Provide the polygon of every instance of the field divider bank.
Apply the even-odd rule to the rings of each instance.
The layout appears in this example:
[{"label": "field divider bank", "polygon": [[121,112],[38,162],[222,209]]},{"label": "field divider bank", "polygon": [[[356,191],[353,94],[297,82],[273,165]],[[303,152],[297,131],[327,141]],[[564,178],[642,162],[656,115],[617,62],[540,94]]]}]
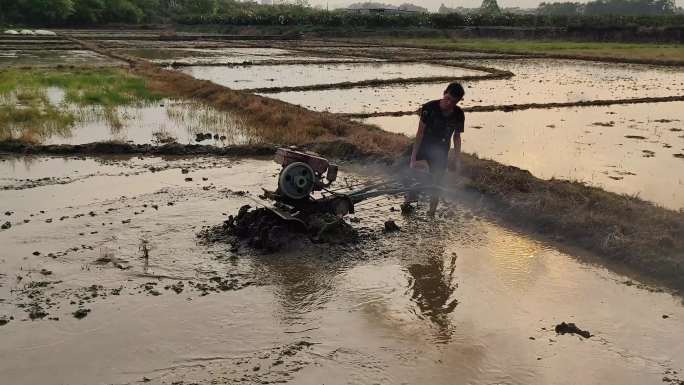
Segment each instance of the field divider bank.
[{"label": "field divider bank", "polygon": [[265,66],[292,65],[299,65],[303,66],[308,65],[320,65],[343,64],[374,64],[397,63],[419,63],[422,61],[412,60],[401,61],[403,60],[391,61],[365,60],[336,60],[322,60],[318,61],[308,60],[275,60],[253,61],[245,61],[237,63],[206,62],[198,63],[179,62],[177,61],[163,64],[174,68],[179,67],[242,67]]},{"label": "field divider bank", "polygon": [[[576,107],[582,107],[603,106],[633,104],[663,103],[668,102],[684,101],[684,95],[674,95],[676,96],[651,97],[624,99],[593,100],[589,101],[565,102],[539,103],[516,104],[508,105],[476,106],[466,107],[462,108],[464,112],[489,112],[502,111],[507,112],[534,109],[546,109]],[[337,115],[352,119],[363,119],[376,117],[399,116],[415,115],[418,110],[406,110],[404,111],[393,111],[365,113],[340,113]]]},{"label": "field divider bank", "polygon": [[[492,206],[495,216],[571,247],[579,246],[591,252],[610,266],[626,267],[674,290],[684,290],[684,212],[667,209],[633,196],[621,195],[574,181],[536,178],[529,171],[463,153],[460,171],[450,174],[449,184],[454,190],[472,193],[474,198]],[[263,135],[263,142],[281,145],[299,145],[331,158],[364,161],[376,160],[400,169],[406,166],[412,143],[407,136],[382,131],[376,127],[349,120],[339,115],[313,111],[281,101],[230,89],[177,71],[167,70],[142,60],[130,58],[132,72],[146,79],[149,88],[166,95],[197,100],[221,110],[239,113]],[[0,151],[16,153],[38,153],[62,151],[84,151],[88,154],[107,151],[126,151],[131,147],[143,153],[163,151],[187,154],[213,153],[217,155],[255,151],[252,147],[237,146],[220,149],[215,147],[173,144],[154,149],[150,146],[138,147],[126,144],[98,143],[80,146],[46,146],[7,142],[0,145]],[[83,46],[103,54],[109,54],[92,43]],[[266,154],[274,148],[266,145],[259,150]]]},{"label": "field divider bank", "polygon": [[513,73],[501,73],[495,74],[464,76],[457,77],[453,76],[443,76],[387,79],[373,79],[354,82],[345,82],[326,84],[319,84],[300,86],[270,87],[247,89],[243,89],[244,92],[267,94],[268,93],[292,92],[346,89],[376,87],[392,85],[438,83],[460,81],[466,81],[470,82],[486,80],[501,79],[512,77]]},{"label": "field divider bank", "polygon": [[[518,57],[532,58],[563,59],[616,63],[641,64],[649,65],[670,66],[680,67],[684,65],[684,60],[658,59],[654,58],[616,57],[570,53],[560,54],[556,53],[538,52],[522,49],[491,48],[481,47],[473,48],[460,45],[451,47],[446,47],[437,45],[405,43],[393,41],[386,42],[385,46],[391,46],[395,47],[421,49],[450,52],[455,51],[509,55],[518,55]],[[332,42],[348,42],[344,39],[333,39]],[[370,40],[375,44],[381,44],[376,40]]]}]

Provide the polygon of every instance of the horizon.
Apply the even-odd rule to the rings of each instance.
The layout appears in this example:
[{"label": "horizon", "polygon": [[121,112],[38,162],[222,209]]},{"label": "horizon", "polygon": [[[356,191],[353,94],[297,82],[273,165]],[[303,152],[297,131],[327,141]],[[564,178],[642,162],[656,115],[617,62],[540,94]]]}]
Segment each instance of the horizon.
[{"label": "horizon", "polygon": [[[449,8],[463,7],[468,8],[474,8],[479,7],[482,2],[481,0],[421,0],[413,1],[391,0],[385,1],[372,1],[382,3],[391,4],[397,6],[406,3],[410,3],[427,8],[430,12],[436,12],[442,3]],[[366,1],[342,0],[309,0],[312,6],[322,6],[324,9],[327,5],[330,9],[337,8],[344,8],[351,4]],[[520,8],[535,8],[542,2],[535,0],[497,0],[500,7],[505,8],[519,7]],[[677,7],[684,7],[684,0],[675,0]],[[585,4],[588,1],[578,1]],[[555,1],[546,1],[549,2],[557,2]]]}]

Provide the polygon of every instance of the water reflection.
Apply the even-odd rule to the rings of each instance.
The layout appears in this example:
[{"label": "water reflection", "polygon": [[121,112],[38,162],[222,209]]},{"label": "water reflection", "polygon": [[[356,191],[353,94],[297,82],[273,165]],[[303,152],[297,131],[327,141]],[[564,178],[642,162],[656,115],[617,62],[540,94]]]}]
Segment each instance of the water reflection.
[{"label": "water reflection", "polygon": [[437,326],[441,342],[447,342],[451,333],[451,326],[449,316],[460,302],[453,296],[458,285],[453,279],[457,256],[455,254],[450,257],[450,262],[445,266],[444,261],[438,256],[434,255],[429,257],[427,264],[411,264],[407,269],[410,275],[409,286],[412,301],[416,304],[421,314],[418,316],[422,319],[427,318]]}]

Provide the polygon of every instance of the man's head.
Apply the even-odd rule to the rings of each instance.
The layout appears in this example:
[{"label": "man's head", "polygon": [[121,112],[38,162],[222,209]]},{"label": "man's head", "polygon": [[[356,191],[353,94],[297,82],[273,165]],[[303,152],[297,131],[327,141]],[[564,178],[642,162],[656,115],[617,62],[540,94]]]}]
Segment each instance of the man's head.
[{"label": "man's head", "polygon": [[442,100],[442,106],[449,108],[453,108],[463,97],[465,93],[463,88],[461,84],[457,82],[453,82],[448,85],[444,92]]}]

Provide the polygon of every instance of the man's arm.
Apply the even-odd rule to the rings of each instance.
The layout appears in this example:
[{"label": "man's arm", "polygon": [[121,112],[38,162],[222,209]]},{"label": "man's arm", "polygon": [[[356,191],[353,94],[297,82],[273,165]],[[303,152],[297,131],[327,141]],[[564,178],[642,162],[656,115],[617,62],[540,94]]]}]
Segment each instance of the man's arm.
[{"label": "man's arm", "polygon": [[412,152],[410,160],[410,166],[411,168],[415,168],[417,154],[422,143],[423,138],[425,129],[425,125],[421,120],[418,127],[416,135],[416,138]]},{"label": "man's arm", "polygon": [[460,156],[462,143],[461,134],[464,130],[464,121],[457,129],[453,136],[453,142],[454,148],[452,160],[453,164],[452,163],[451,167],[453,171],[457,171],[460,165]]}]

